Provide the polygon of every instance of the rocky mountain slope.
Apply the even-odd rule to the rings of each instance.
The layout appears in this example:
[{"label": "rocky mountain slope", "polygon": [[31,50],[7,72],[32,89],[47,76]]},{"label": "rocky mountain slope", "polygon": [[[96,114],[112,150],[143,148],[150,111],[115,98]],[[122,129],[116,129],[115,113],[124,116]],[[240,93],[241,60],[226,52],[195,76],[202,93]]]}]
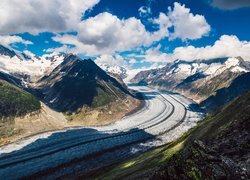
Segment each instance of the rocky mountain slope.
[{"label": "rocky mountain slope", "polygon": [[123,86],[115,79],[111,77],[104,71],[100,68],[91,60],[82,60],[74,55],[68,55],[61,64],[54,69],[51,73],[43,77],[37,82],[33,85],[35,91],[39,92],[38,96],[51,107],[57,110],[65,112],[66,111],[75,111],[84,107],[84,106],[95,107],[101,106],[116,100],[123,99],[129,94],[128,90]]},{"label": "rocky mountain slope", "polygon": [[249,168],[250,148],[249,144],[250,138],[249,132],[250,126],[250,118],[249,114],[250,110],[249,106],[250,96],[249,92],[243,95],[227,106],[219,112],[209,117],[197,128],[193,131],[188,140],[190,144],[186,146],[183,150],[170,159],[152,178],[167,178],[171,179],[178,178],[193,178],[197,177],[202,179],[206,178],[211,179],[221,178],[242,179],[250,178],[250,166]]},{"label": "rocky mountain slope", "polygon": [[[15,89],[17,89],[29,97],[28,95],[32,96],[34,101],[40,103],[39,99],[42,103],[42,107],[40,112],[31,117],[27,116],[20,118],[13,118],[11,128],[20,129],[21,133],[15,133],[16,139],[11,137],[10,141],[23,137],[23,135],[30,135],[34,133],[71,126],[88,125],[96,125],[105,124],[121,118],[135,108],[140,105],[140,100],[138,100],[130,93],[120,77],[115,74],[108,74],[98,66],[91,60],[83,60],[76,56],[71,54],[47,55],[40,57],[35,56],[30,53],[26,54],[21,52],[14,51],[0,45],[0,79]],[[29,108],[32,103],[28,105],[24,103],[29,103],[29,99],[24,97],[22,106],[11,104],[16,108],[17,114],[25,115],[27,113],[22,113],[22,108]],[[4,103],[8,105],[16,102],[15,99],[4,97]],[[0,113],[5,113],[6,108],[4,104],[0,107]],[[32,129],[34,130],[29,130],[35,122],[40,126]],[[0,138],[0,144],[7,142]],[[17,99],[18,93],[14,93]],[[2,125],[0,127],[6,127]]]},{"label": "rocky mountain slope", "polygon": [[1,45],[0,46],[0,55],[5,56],[7,56],[11,58],[15,56],[16,54],[14,51],[7,48]]},{"label": "rocky mountain slope", "polygon": [[240,75],[234,79],[228,87],[224,87],[216,91],[216,92],[200,103],[201,106],[208,111],[212,112],[210,111],[216,110],[216,108],[221,107],[227,103],[231,101],[236,97],[250,90],[250,74],[249,72]]},{"label": "rocky mountain slope", "polygon": [[[169,64],[162,68],[139,72],[130,82],[137,83],[146,83],[151,86],[178,92],[198,102],[204,101],[209,97],[215,95],[217,91],[223,88],[228,88],[234,81],[238,77],[250,71],[250,66],[249,62],[245,61],[240,57],[235,58],[226,58],[207,60],[196,60],[191,62],[181,61],[177,61]],[[240,93],[233,93],[239,96]],[[243,90],[240,91],[243,92]]]},{"label": "rocky mountain slope", "polygon": [[249,164],[250,154],[250,148],[249,144],[250,138],[249,132],[250,126],[250,92],[247,92],[227,105],[219,111],[208,116],[196,127],[188,132],[176,141],[157,149],[145,153],[118,165],[102,172],[99,172],[99,179],[117,179],[121,178],[126,179],[136,179],[140,178],[145,179],[250,179],[250,168]]},{"label": "rocky mountain slope", "polygon": [[[78,57],[74,55],[68,55],[64,54],[56,55],[45,55],[41,57],[38,57],[34,55],[17,52],[2,46],[0,48],[0,76],[9,82],[19,86],[32,93],[49,106],[54,109],[65,112],[68,111],[75,111],[85,106],[94,107],[101,106],[120,99],[124,99],[126,96],[130,96],[130,94],[120,78],[113,78],[100,68],[91,60],[82,60]],[[117,73],[115,70],[111,72]],[[121,69],[119,69],[124,73]]]}]

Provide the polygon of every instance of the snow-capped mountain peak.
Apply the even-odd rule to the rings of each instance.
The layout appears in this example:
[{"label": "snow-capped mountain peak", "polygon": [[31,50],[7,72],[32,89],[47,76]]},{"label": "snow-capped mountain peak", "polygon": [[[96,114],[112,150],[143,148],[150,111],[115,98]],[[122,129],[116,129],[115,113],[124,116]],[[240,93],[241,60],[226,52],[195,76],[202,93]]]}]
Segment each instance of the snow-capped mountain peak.
[{"label": "snow-capped mountain peak", "polygon": [[226,58],[207,60],[195,60],[190,62],[184,61],[176,61],[172,63],[167,64],[165,67],[159,69],[146,71],[147,72],[141,72],[136,75],[131,81],[134,82],[138,82],[142,80],[149,82],[160,81],[165,81],[165,80],[173,78],[175,80],[171,81],[171,83],[175,83],[177,84],[189,77],[196,75],[194,74],[199,74],[206,77],[209,79],[217,76],[223,73],[224,72],[240,74],[243,73],[250,72],[250,63],[246,61],[245,61],[240,57],[229,57],[231,58]]},{"label": "snow-capped mountain peak", "polygon": [[124,79],[128,76],[127,74],[127,70],[124,68],[120,66],[116,65],[103,64],[99,64],[99,68],[100,67],[105,71],[108,73],[114,74],[118,74],[122,79]]},{"label": "snow-capped mountain peak", "polygon": [[0,49],[0,71],[4,72],[8,74],[16,75],[24,77],[27,76],[30,78],[36,78],[45,74],[51,71],[63,61],[64,57],[64,55],[46,55],[39,57],[36,56],[32,54],[29,54],[16,52],[5,47],[1,46]]}]

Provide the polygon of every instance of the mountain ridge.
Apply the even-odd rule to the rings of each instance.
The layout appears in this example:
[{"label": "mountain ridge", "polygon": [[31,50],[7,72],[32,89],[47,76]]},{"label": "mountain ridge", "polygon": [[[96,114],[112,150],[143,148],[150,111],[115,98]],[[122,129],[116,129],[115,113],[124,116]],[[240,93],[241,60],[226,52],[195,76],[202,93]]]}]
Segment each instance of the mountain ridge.
[{"label": "mountain ridge", "polygon": [[[86,105],[90,107],[96,107],[118,100],[123,99],[127,96],[133,96],[128,90],[126,86],[121,79],[114,74],[108,74],[90,59],[83,60],[74,54],[63,54],[40,57],[25,55],[25,54],[21,57],[19,52],[17,53],[3,46],[3,51],[0,52],[0,64],[3,63],[0,67],[0,74],[3,79],[18,86],[30,92],[36,96],[50,107],[60,111],[76,111],[82,108]],[[12,52],[11,56],[7,56]]]},{"label": "mountain ridge", "polygon": [[217,91],[223,88],[228,88],[233,82],[236,78],[250,71],[250,63],[243,60],[240,56],[235,58],[223,58],[208,60],[195,60],[190,62],[182,61],[177,61],[168,64],[162,68],[139,72],[130,82],[137,83],[143,83],[156,88],[164,89],[177,92],[182,94],[194,100],[199,103],[203,102],[211,96],[215,95]]}]

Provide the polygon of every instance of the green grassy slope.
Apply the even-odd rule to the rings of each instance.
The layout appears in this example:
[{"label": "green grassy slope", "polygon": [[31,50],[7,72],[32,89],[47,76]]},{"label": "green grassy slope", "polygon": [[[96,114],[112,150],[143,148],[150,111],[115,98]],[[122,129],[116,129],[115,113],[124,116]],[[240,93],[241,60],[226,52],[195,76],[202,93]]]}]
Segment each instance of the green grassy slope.
[{"label": "green grassy slope", "polygon": [[11,128],[7,128],[10,127],[14,122],[14,118],[17,116],[22,116],[32,112],[38,110],[42,107],[41,106],[40,102],[32,95],[20,89],[15,86],[10,84],[5,81],[0,80],[0,137],[2,137],[11,132]]},{"label": "green grassy slope", "polygon": [[137,157],[105,170],[105,172],[99,172],[98,177],[100,179],[120,179],[127,178],[134,179],[138,178],[155,179],[203,179],[226,178],[236,178],[247,177],[247,172],[241,169],[247,169],[247,160],[250,154],[250,139],[249,135],[250,123],[250,92],[249,92],[241,96],[219,111],[209,116],[196,127],[189,131],[176,141],[160,148],[144,153]]}]

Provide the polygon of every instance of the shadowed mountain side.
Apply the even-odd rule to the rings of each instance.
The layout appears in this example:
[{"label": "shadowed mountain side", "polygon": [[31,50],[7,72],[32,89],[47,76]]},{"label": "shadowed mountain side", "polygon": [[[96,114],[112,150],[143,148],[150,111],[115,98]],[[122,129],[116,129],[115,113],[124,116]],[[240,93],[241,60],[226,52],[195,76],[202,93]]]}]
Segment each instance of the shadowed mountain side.
[{"label": "shadowed mountain side", "polygon": [[[147,84],[152,87],[155,87],[167,90],[178,92],[192,99],[198,103],[205,101],[209,97],[215,94],[219,89],[225,89],[230,86],[233,81],[238,77],[250,71],[250,63],[244,60],[240,57],[235,57],[231,58],[223,58],[207,60],[195,60],[190,62],[180,61],[176,61],[172,63],[168,63],[165,67],[162,68],[144,71],[139,72],[130,82],[136,83],[140,83]],[[223,99],[227,99],[226,95]],[[218,106],[214,104],[216,109]]]},{"label": "shadowed mountain side", "polygon": [[19,79],[13,76],[3,72],[0,72],[0,79],[6,81],[19,87],[23,86],[22,85],[22,81]]},{"label": "shadowed mountain side", "polygon": [[193,130],[185,141],[185,148],[178,152],[166,162],[167,163],[150,178],[152,179],[219,179],[247,179],[250,177],[249,160],[249,142],[250,138],[249,133],[250,123],[249,110],[250,92],[247,92],[222,109],[222,110],[208,117],[197,127]]},{"label": "shadowed mountain side", "polygon": [[84,107],[84,106],[95,107],[101,106],[119,99],[124,99],[127,95],[131,95],[125,86],[121,85],[115,78],[113,78],[100,68],[91,60],[81,60],[76,56],[72,55],[68,55],[63,62],[57,67],[48,75],[41,78],[35,88],[38,92],[38,96],[49,106],[55,110],[64,112],[69,111],[75,111]]},{"label": "shadowed mountain side", "polygon": [[235,98],[249,90],[250,90],[250,73],[246,73],[239,76],[231,83],[229,87],[220,89],[221,90],[216,91],[215,95],[213,95],[208,98],[204,101],[200,103],[201,106],[208,111],[212,111],[219,107],[220,107],[231,101]]},{"label": "shadowed mountain side", "polygon": [[14,51],[7,48],[1,45],[0,46],[0,55],[9,56],[10,57],[14,57],[16,54]]}]

